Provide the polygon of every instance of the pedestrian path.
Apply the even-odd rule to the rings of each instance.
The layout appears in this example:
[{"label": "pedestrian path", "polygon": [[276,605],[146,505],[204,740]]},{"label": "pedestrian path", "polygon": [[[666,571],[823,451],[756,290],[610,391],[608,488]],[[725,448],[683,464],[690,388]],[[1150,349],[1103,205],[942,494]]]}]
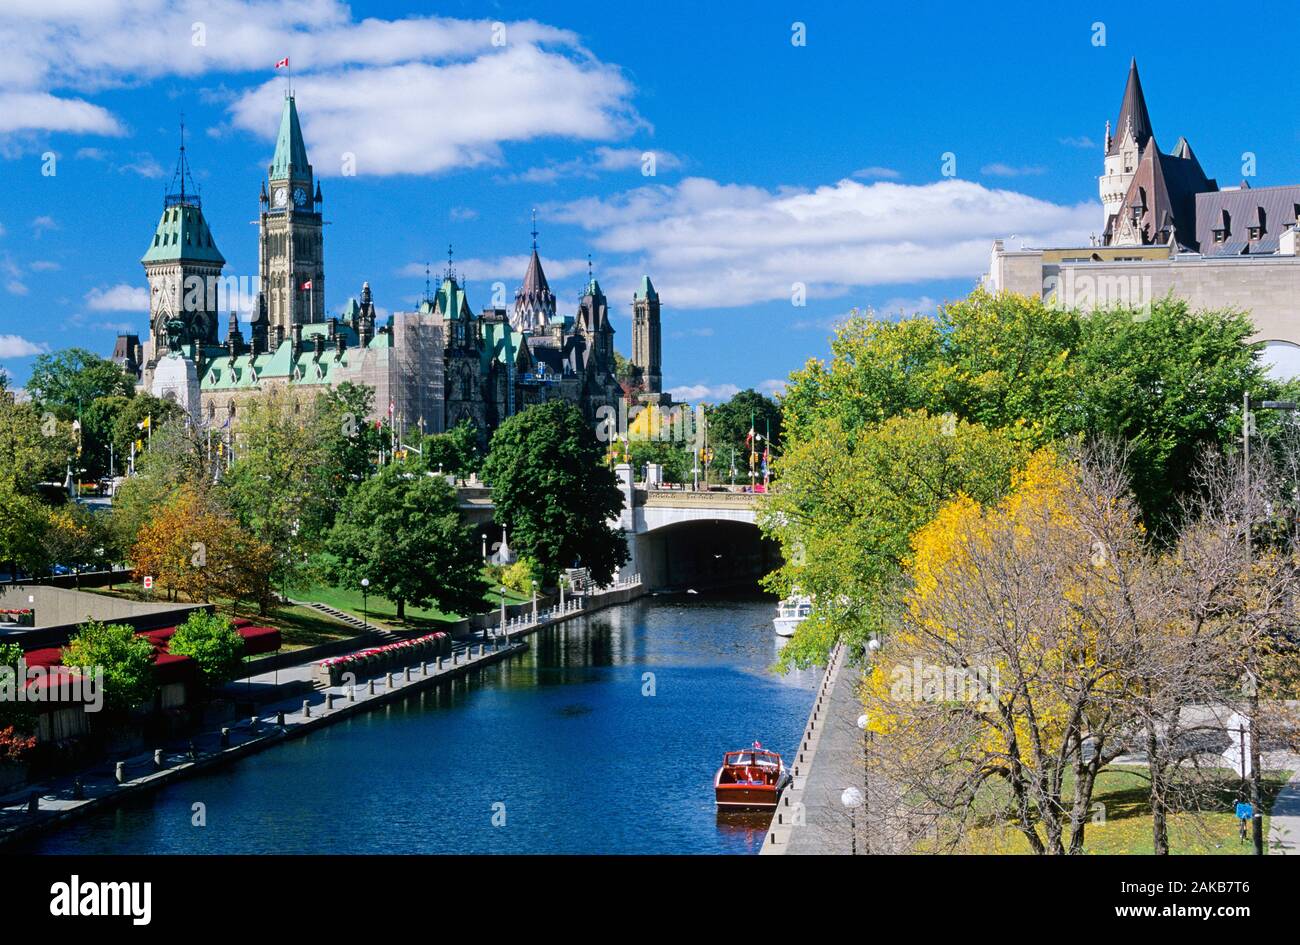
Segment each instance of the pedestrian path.
[{"label": "pedestrian path", "polygon": [[1300,755],[1291,755],[1285,765],[1292,773],[1291,778],[1276,798],[1270,812],[1270,825],[1268,841],[1268,850],[1269,854],[1292,855],[1300,855]]}]

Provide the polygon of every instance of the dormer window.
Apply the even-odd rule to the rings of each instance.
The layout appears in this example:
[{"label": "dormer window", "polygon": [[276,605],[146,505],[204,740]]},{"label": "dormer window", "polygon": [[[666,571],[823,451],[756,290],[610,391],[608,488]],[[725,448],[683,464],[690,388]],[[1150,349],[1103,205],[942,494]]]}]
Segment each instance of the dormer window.
[{"label": "dormer window", "polygon": [[1215,243],[1225,243],[1231,231],[1230,220],[1230,215],[1227,210],[1221,210],[1221,226],[1213,229],[1212,232]]},{"label": "dormer window", "polygon": [[1262,206],[1257,208],[1257,220],[1255,225],[1248,227],[1248,237],[1250,241],[1257,241],[1261,239],[1266,231],[1266,217],[1264,208]]}]

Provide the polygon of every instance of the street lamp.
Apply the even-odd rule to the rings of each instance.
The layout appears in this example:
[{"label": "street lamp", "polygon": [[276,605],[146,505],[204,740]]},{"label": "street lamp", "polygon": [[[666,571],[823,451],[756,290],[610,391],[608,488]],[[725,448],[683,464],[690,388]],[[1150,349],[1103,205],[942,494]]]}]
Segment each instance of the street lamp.
[{"label": "street lamp", "polygon": [[[1251,731],[1250,746],[1250,760],[1251,772],[1250,795],[1253,811],[1253,831],[1254,851],[1256,855],[1263,855],[1264,851],[1262,828],[1262,778],[1260,768],[1260,733],[1253,730],[1259,713],[1258,687],[1253,682],[1253,673],[1255,662],[1255,648],[1253,640],[1249,651],[1252,682],[1248,693],[1249,717]],[[1248,390],[1243,396],[1242,422],[1243,470],[1243,502],[1245,514],[1246,581],[1250,580],[1253,550],[1253,512],[1250,494],[1250,438],[1254,427],[1251,398]],[[1259,409],[1295,412],[1298,405],[1292,401],[1265,400],[1258,404]]]},{"label": "street lamp", "polygon": [[862,791],[855,787],[848,787],[841,793],[841,803],[849,812],[851,831],[851,854],[856,855],[856,809],[863,805],[864,799]]},{"label": "street lamp", "polygon": [[368,578],[364,578],[360,581],[363,594],[363,630],[368,632],[368,589],[370,582]]}]

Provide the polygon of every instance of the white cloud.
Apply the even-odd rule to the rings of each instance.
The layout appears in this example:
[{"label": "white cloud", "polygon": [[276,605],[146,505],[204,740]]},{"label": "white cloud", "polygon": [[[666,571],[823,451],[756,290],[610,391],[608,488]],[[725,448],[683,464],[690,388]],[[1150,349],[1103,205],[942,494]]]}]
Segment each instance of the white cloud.
[{"label": "white cloud", "polygon": [[716,385],[700,384],[680,386],[672,388],[668,391],[675,401],[719,403],[728,400],[741,390],[736,384],[726,383]]},{"label": "white cloud", "polygon": [[43,344],[35,344],[16,334],[2,334],[0,338],[0,358],[16,358],[30,356],[46,352],[49,348]]},{"label": "white cloud", "polygon": [[650,273],[668,308],[737,307],[778,300],[790,301],[795,282],[806,286],[809,299],[840,297],[862,287],[976,277],[986,268],[992,240],[1013,233],[1036,245],[1079,245],[1095,228],[1096,204],[1060,205],[1011,191],[956,179],[915,186],[884,181],[866,184],[847,179],[813,189],[786,187],[774,190],[690,177],[677,184],[644,186],[609,198],[588,198],[547,209],[553,218],[584,228],[604,252],[623,255],[627,262],[610,267],[607,290],[612,298],[631,293],[641,272]]},{"label": "white cloud", "polygon": [[1085,135],[1081,136],[1067,136],[1059,139],[1060,143],[1065,146],[1081,149],[1093,149],[1097,147],[1096,143],[1088,136]]},{"label": "white cloud", "polygon": [[[553,183],[564,178],[579,178],[596,179],[601,173],[634,170],[645,176],[657,176],[660,171],[675,170],[681,166],[682,160],[670,152],[652,149],[645,150],[633,147],[617,148],[602,146],[596,148],[591,155],[531,168],[507,178],[509,182],[538,183]],[[646,167],[654,169],[654,174],[646,174]]]},{"label": "white cloud", "polygon": [[36,260],[29,263],[29,268],[34,272],[58,271],[61,267],[59,263],[48,260]]},{"label": "white cloud", "polygon": [[449,219],[454,222],[462,222],[477,219],[479,215],[479,211],[473,208],[457,206],[452,208],[449,212]]},{"label": "white cloud", "polygon": [[[29,92],[7,91],[0,84],[0,135],[16,132],[43,131],[120,135],[125,132],[115,117],[105,109],[80,99],[60,98],[45,92]],[[0,33],[0,54],[8,53]]]},{"label": "white cloud", "polygon": [[452,168],[501,163],[502,144],[548,137],[593,141],[620,138],[645,125],[629,103],[633,88],[617,67],[599,61],[572,32],[529,20],[505,23],[503,34],[493,21],[422,17],[356,19],[342,0],[32,0],[7,0],[0,10],[0,132],[55,130],[122,135],[123,125],[108,111],[81,98],[101,90],[163,78],[258,73],[268,76],[260,87],[234,95],[223,85],[205,92],[208,101],[230,98],[231,123],[271,143],[277,130],[284,83],[273,71],[274,63],[287,54],[291,59],[302,118],[316,170],[322,176],[339,175],[343,153],[355,154],[358,175],[434,173]]},{"label": "white cloud", "polygon": [[86,293],[85,300],[88,308],[95,311],[136,311],[147,312],[149,308],[149,293],[146,287],[127,284],[120,284],[105,288],[94,288]]},{"label": "white cloud", "polygon": [[788,382],[786,379],[768,379],[759,383],[756,387],[756,391],[770,396],[774,396],[783,392]]},{"label": "white cloud", "polygon": [[983,165],[980,169],[980,173],[985,175],[1003,177],[1038,176],[1046,173],[1046,168],[1041,166],[1014,166],[999,162]]},{"label": "white cloud", "polygon": [[31,224],[33,232],[34,238],[39,239],[45,232],[59,229],[57,222],[50,216],[44,214],[33,219]]},{"label": "white cloud", "polygon": [[20,279],[11,279],[6,282],[5,288],[7,292],[14,295],[21,296],[26,296],[29,292],[28,288]]},{"label": "white cloud", "polygon": [[901,178],[901,173],[895,169],[881,166],[870,166],[859,169],[853,172],[851,176],[858,179],[880,179],[895,180]]},{"label": "white cloud", "polygon": [[141,152],[135,155],[129,162],[119,165],[115,169],[120,172],[136,174],[147,179],[159,179],[165,176],[167,172],[163,166],[150,154]]}]

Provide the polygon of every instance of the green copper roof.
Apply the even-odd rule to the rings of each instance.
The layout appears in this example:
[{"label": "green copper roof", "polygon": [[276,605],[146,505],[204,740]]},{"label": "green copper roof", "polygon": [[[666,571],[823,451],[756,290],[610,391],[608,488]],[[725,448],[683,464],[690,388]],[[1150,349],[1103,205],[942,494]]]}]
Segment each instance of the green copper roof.
[{"label": "green copper roof", "polygon": [[652,284],[648,275],[644,275],[640,287],[634,294],[634,299],[645,299],[658,300],[658,295]]},{"label": "green copper roof", "polygon": [[269,172],[269,179],[306,178],[309,174],[309,166],[304,142],[294,98],[286,97],[273,160]]},{"label": "green copper roof", "polygon": [[588,296],[596,298],[605,298],[597,279],[593,276],[590,280],[584,292],[584,296]]},{"label": "green copper roof", "polygon": [[444,318],[451,319],[459,318],[463,315],[468,318],[472,315],[465,290],[458,285],[454,279],[448,278],[443,281],[435,296],[435,305],[438,311],[442,313]]},{"label": "green copper roof", "polygon": [[215,244],[202,212],[197,206],[177,205],[165,208],[156,229],[151,243],[141,261],[145,263],[183,261],[203,262],[221,266],[225,261]]},{"label": "green copper roof", "polygon": [[517,355],[521,337],[508,322],[483,322],[484,344],[482,350],[482,358],[481,369],[483,374],[487,374],[492,360],[496,360],[508,366],[514,362]]}]

